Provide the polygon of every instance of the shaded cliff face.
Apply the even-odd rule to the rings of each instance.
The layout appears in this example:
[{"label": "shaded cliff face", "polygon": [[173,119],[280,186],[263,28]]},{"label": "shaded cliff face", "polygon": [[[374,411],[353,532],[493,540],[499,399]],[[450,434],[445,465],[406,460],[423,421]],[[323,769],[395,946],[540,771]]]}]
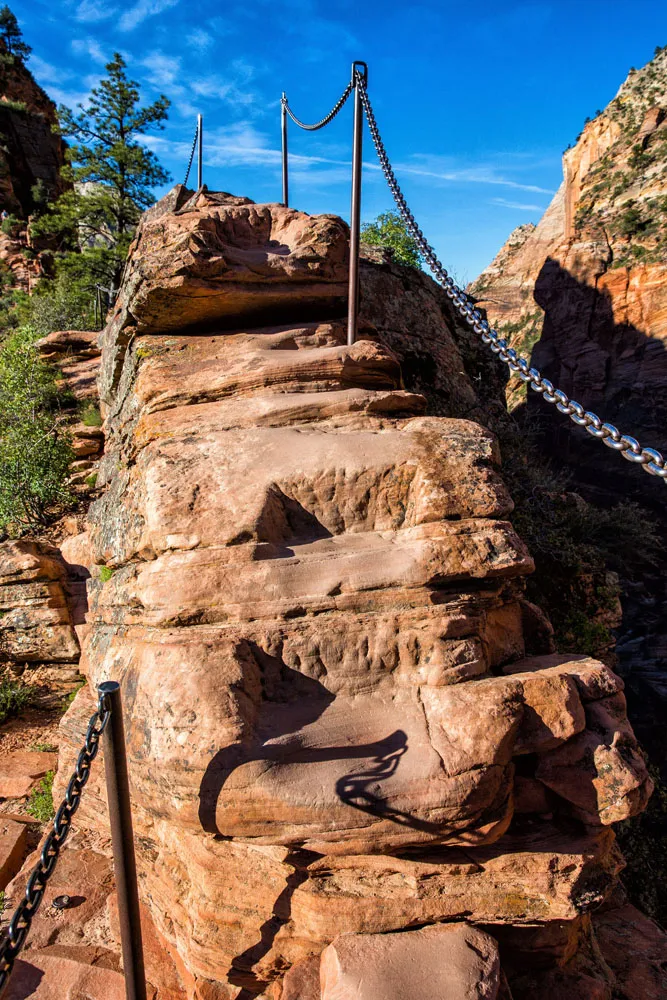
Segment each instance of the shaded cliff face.
[{"label": "shaded cliff face", "polygon": [[52,200],[64,190],[60,173],[64,160],[64,141],[51,130],[57,121],[55,106],[43,89],[37,84],[29,70],[21,61],[16,59],[12,62],[1,62],[0,70],[0,207],[25,219],[33,209],[33,188],[41,182],[45,196]]},{"label": "shaded cliff face", "polygon": [[[606,109],[586,125],[575,146],[564,154],[564,182],[537,227],[524,226],[514,232],[493,262],[470,287],[491,320],[555,385],[645,444],[663,450],[667,447],[667,70],[667,52],[662,50],[649,65],[631,74]],[[593,488],[662,500],[663,484],[650,481],[626,463],[611,461],[609,455],[581,431],[552,413],[544,420],[547,446],[576,469],[577,479]],[[526,388],[516,380],[510,385],[509,400],[514,406],[526,398]],[[545,405],[530,392],[529,407],[537,415]]]},{"label": "shaded cliff face", "polygon": [[[57,793],[62,789],[91,710],[94,686],[113,676],[123,687],[142,897],[160,940],[175,958],[182,997],[222,1000],[261,994],[317,1000],[336,996],[360,966],[379,984],[388,960],[405,975],[423,952],[438,966],[428,974],[471,984],[464,996],[505,996],[498,955],[509,973],[563,964],[564,998],[581,978],[574,960],[593,945],[590,912],[611,894],[621,863],[611,825],[643,809],[652,786],[626,717],[621,680],[596,660],[547,655],[548,627],[523,599],[523,581],[533,562],[509,521],[513,504],[499,476],[495,438],[476,421],[495,408],[476,393],[479,361],[471,341],[459,337],[440,294],[425,276],[382,259],[363,265],[362,336],[348,348],[341,314],[348,234],[342,221],[212,193],[189,199],[178,189],[145,218],[137,234],[114,316],[104,332],[101,378],[106,447],[98,482],[107,490],[90,511],[88,532],[72,543],[68,560],[90,573],[82,661],[89,682],[65,717]],[[100,769],[92,774],[76,822],[94,836],[107,833]],[[609,1000],[610,973],[594,961],[586,975]]]}]

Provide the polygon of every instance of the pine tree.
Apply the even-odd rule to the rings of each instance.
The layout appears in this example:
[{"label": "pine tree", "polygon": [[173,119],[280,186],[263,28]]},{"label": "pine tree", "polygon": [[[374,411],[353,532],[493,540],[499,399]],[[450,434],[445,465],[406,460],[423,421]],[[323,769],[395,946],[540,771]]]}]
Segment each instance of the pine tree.
[{"label": "pine tree", "polygon": [[4,5],[0,10],[0,39],[4,44],[7,55],[18,59],[23,62],[27,61],[32,51],[31,47],[26,44],[23,40],[23,36],[16,17],[8,6]]},{"label": "pine tree", "polygon": [[47,234],[58,235],[61,250],[81,249],[80,260],[67,262],[79,278],[90,264],[91,279],[116,282],[119,277],[131,238],[142,211],[154,202],[153,185],[167,183],[169,176],[152,152],[139,142],[138,137],[153,129],[162,130],[171,103],[164,95],[148,107],[141,107],[138,84],[127,78],[125,60],[117,53],[106,67],[107,75],[91,93],[86,105],[79,104],[75,112],[61,105],[58,112],[60,133],[75,142],[67,149],[64,176],[71,186],[33,226],[34,235]]}]

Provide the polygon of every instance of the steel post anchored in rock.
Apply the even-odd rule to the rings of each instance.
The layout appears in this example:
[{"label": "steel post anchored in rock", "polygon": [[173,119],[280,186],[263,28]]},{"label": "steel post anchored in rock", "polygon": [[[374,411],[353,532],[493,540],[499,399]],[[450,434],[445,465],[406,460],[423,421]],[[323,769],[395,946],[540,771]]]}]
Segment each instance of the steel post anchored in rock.
[{"label": "steel post anchored in rock", "polygon": [[[94,686],[112,676],[123,685],[148,980],[170,994],[207,1000],[241,997],[386,997],[391,969],[396,997],[506,997],[505,969],[563,966],[572,983],[591,935],[591,912],[610,895],[622,863],[610,824],[641,811],[652,786],[625,715],[621,680],[595,660],[549,653],[548,626],[522,598],[532,559],[509,521],[513,505],[498,472],[495,438],[476,422],[488,412],[474,390],[475,348],[454,325],[443,296],[427,277],[382,258],[363,267],[359,340],[349,347],[344,333],[347,231],[338,219],[201,191],[189,203],[177,188],[141,222],[113,317],[103,335],[101,384],[107,444],[97,484],[106,486],[76,551],[91,573],[82,665],[89,679],[62,723],[66,744],[76,747]],[[100,778],[94,774],[78,818],[90,831],[106,833]],[[170,960],[151,962],[152,940]]]}]

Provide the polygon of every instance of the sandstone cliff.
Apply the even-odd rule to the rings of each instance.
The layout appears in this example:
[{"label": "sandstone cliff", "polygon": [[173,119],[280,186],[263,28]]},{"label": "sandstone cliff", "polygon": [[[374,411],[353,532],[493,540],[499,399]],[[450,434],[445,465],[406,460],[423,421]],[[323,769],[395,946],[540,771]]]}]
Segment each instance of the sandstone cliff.
[{"label": "sandstone cliff", "polygon": [[[667,50],[661,50],[642,70],[632,72],[605,110],[585,126],[574,147],[564,152],[564,181],[538,226],[520,226],[488,267],[469,288],[491,320],[531,362],[564,391],[649,446],[667,449],[667,138]],[[664,487],[622,461],[611,461],[607,451],[566,420],[550,413],[544,420],[544,436],[548,449],[574,468],[577,479],[592,489],[652,498],[662,507]],[[510,388],[510,402],[514,405],[525,400],[525,387],[515,381]],[[537,418],[545,405],[529,391],[529,409]]]},{"label": "sandstone cliff", "polygon": [[[225,1000],[259,995],[284,1000],[423,996],[505,998],[592,996],[658,1000],[664,945],[660,929],[613,895],[621,862],[611,825],[643,809],[652,785],[626,717],[621,678],[593,659],[553,655],[547,622],[522,596],[532,557],[511,526],[512,502],[499,474],[497,442],[481,424],[501,420],[500,377],[484,400],[477,392],[484,350],[454,322],[445,298],[427,277],[377,256],[363,265],[362,336],[348,348],[341,316],[345,294],[347,231],[342,221],[233,197],[176,190],[145,217],[133,245],[117,307],[103,335],[101,384],[106,448],[87,531],[62,547],[66,564],[88,582],[86,623],[76,626],[88,681],[66,716],[56,792],[61,794],[90,714],[95,685],[112,676],[123,684],[149,978],[159,1000]],[[102,772],[96,765],[75,820],[79,832],[50,885],[16,982],[61,983],[69,995],[122,996]],[[47,904],[60,892],[75,892],[83,902],[57,920]],[[631,967],[618,955],[621,935],[630,935],[638,957]]]},{"label": "sandstone cliff", "polygon": [[56,121],[56,107],[21,60],[7,61],[6,53],[0,53],[4,56],[0,69],[0,208],[26,219],[34,207],[34,187],[40,184],[44,197],[52,199],[62,193],[63,187],[60,171],[64,161],[64,141],[51,130]]}]

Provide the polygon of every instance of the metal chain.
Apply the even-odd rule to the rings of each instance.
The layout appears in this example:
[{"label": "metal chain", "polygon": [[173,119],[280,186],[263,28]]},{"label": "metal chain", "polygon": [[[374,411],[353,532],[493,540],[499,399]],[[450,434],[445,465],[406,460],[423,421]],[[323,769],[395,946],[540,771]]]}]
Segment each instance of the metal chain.
[{"label": "metal chain", "polygon": [[193,161],[199,133],[199,124],[197,124],[193,140],[191,151],[183,185],[186,188],[189,176]]},{"label": "metal chain", "polygon": [[33,918],[42,901],[48,882],[55,869],[62,848],[70,832],[72,819],[78,808],[82,792],[89,778],[91,765],[99,752],[99,741],[108,723],[111,713],[107,705],[107,695],[103,694],[99,698],[97,710],[90,719],[84,743],[79,753],[74,773],[70,779],[64,798],[55,815],[52,827],[44,842],[39,861],[28,879],[24,897],[13,914],[7,931],[0,942],[0,993],[4,987],[30,930]]},{"label": "metal chain", "polygon": [[304,130],[315,131],[324,127],[332,121],[340,111],[345,104],[353,89],[353,82],[351,81],[337,102],[327,116],[320,121],[314,124],[306,124],[300,121],[294,114],[289,106],[287,98],[284,94],[281,100],[281,105],[295,124]]},{"label": "metal chain", "polygon": [[535,368],[530,367],[526,359],[517,355],[516,351],[490,325],[465,292],[459,288],[438,259],[412,215],[396,179],[381,138],[362,74],[356,71],[356,81],[380,164],[401,216],[429,267],[460,314],[486,344],[515,373],[576,424],[585,428],[590,435],[603,441],[605,445],[620,452],[625,459],[641,465],[645,472],[667,481],[667,462],[658,450],[641,446],[635,438],[622,434],[613,424],[604,422],[593,412],[585,410],[582,405],[557,388]]}]

